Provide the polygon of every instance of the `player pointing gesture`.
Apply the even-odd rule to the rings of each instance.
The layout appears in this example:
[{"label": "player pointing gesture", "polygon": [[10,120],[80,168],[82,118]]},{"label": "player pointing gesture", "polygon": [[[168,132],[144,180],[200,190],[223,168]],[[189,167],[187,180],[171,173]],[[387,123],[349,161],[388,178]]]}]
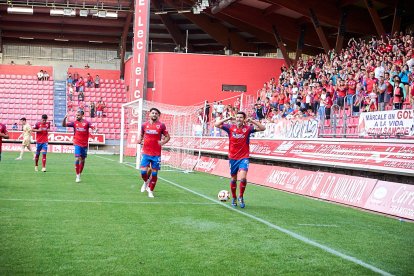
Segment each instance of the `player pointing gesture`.
[{"label": "player pointing gesture", "polygon": [[[228,133],[229,139],[229,157],[231,178],[230,187],[232,195],[232,206],[237,207],[237,198],[236,194],[237,186],[237,176],[240,175],[239,194],[239,201],[241,209],[245,207],[244,198],[243,198],[245,189],[247,184],[247,175],[249,163],[249,158],[250,150],[249,146],[250,142],[250,134],[251,134],[257,131],[264,131],[265,127],[259,122],[248,118],[246,121],[246,114],[241,111],[237,113],[235,118],[231,117],[223,119],[215,123],[215,127],[221,128]],[[226,122],[235,119],[236,123],[234,124],[223,124]],[[255,126],[247,125],[248,122]]]}]

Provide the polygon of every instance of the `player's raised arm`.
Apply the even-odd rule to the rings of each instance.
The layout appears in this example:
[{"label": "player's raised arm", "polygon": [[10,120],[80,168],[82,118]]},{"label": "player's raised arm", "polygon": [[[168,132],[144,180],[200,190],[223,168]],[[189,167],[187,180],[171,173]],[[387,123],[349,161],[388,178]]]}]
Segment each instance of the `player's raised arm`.
[{"label": "player's raised arm", "polygon": [[229,117],[218,121],[214,124],[216,126],[214,127],[221,128],[222,128],[223,123],[230,120],[234,119],[233,117]]},{"label": "player's raised arm", "polygon": [[66,114],[63,119],[62,123],[62,127],[66,127],[67,125],[67,121],[66,123],[68,114]]},{"label": "player's raised arm", "polygon": [[251,122],[254,126],[255,125],[256,132],[257,131],[263,131],[267,128],[258,121],[256,121],[250,118],[249,119],[248,117],[247,122]]}]

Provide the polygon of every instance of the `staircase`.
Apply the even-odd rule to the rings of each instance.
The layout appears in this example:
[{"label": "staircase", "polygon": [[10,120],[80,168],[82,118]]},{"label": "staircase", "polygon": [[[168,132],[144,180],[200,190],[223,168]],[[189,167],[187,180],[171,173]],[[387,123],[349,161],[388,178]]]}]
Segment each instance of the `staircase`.
[{"label": "staircase", "polygon": [[66,81],[55,81],[54,84],[54,117],[55,123],[57,127],[57,131],[66,131],[66,128],[61,126],[61,123],[63,119],[66,114],[66,105],[67,107],[66,98]]}]

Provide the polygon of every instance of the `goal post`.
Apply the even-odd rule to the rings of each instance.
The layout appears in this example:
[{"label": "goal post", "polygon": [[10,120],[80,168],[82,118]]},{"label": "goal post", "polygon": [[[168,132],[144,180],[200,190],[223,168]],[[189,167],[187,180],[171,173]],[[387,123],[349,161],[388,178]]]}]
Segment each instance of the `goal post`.
[{"label": "goal post", "polygon": [[199,157],[199,151],[195,152],[194,147],[186,147],[182,145],[193,144],[194,138],[202,135],[202,129],[200,121],[200,114],[204,114],[205,110],[204,104],[184,106],[171,105],[138,99],[138,100],[123,104],[121,108],[121,128],[120,151],[120,163],[124,163],[139,169],[141,154],[141,145],[136,144],[139,136],[142,123],[148,120],[149,111],[153,106],[161,111],[160,122],[164,123],[171,137],[171,141],[164,146],[161,157],[163,166],[166,165],[174,169],[189,171],[193,169]]}]

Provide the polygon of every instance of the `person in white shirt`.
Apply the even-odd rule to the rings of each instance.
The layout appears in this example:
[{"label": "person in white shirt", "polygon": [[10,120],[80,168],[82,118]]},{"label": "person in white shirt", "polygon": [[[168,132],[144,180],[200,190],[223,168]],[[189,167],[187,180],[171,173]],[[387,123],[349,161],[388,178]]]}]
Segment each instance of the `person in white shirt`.
[{"label": "person in white shirt", "polygon": [[37,77],[39,81],[42,80],[43,80],[44,74],[43,75],[43,70],[41,70],[37,73]]},{"label": "person in white shirt", "polygon": [[382,65],[380,61],[377,61],[376,67],[377,66],[374,70],[375,78],[378,79],[381,77],[384,77],[385,68]]}]

